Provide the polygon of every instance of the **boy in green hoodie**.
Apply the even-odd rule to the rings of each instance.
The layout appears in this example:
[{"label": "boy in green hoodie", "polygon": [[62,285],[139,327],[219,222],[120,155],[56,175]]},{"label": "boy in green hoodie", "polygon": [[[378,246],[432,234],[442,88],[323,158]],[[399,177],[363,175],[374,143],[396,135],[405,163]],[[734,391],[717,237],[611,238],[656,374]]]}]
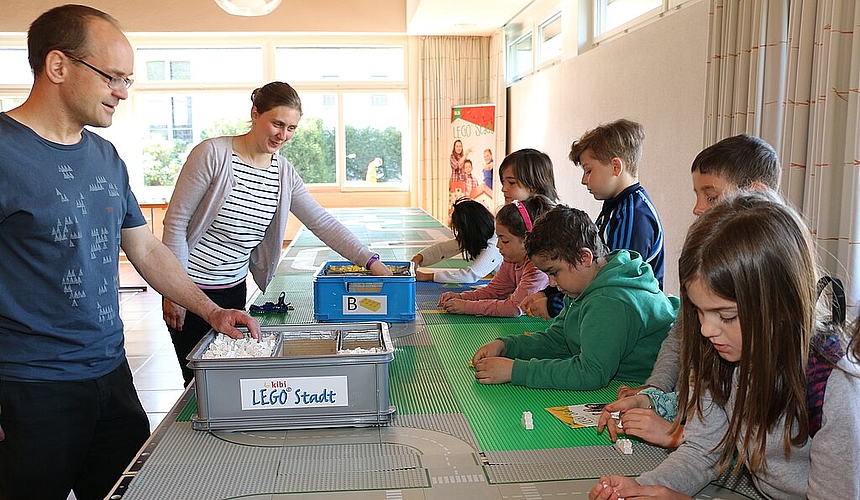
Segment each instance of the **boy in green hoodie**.
[{"label": "boy in green hoodie", "polygon": [[643,380],[649,376],[661,344],[674,321],[679,307],[679,299],[668,297],[661,291],[649,265],[635,251],[619,250],[607,254],[596,227],[585,212],[559,204],[538,219],[525,241],[526,251],[531,262],[548,275],[551,283],[565,293],[564,307],[546,331],[497,339],[479,348],[472,359],[478,381],[485,384],[511,383],[530,387],[569,390],[594,390],[606,386],[613,378],[626,381]]}]

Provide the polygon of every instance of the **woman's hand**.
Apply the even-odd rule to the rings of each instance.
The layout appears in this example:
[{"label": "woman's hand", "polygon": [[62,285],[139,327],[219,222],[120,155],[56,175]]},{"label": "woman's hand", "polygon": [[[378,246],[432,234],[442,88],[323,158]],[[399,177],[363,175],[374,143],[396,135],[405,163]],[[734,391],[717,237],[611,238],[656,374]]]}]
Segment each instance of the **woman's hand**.
[{"label": "woman's hand", "polygon": [[627,497],[622,497],[617,491],[618,488],[625,487],[632,487],[639,486],[635,479],[617,475],[601,477],[596,485],[589,491],[588,496],[589,500],[623,500]]},{"label": "woman's hand", "polygon": [[631,387],[624,385],[620,385],[617,394],[617,399],[619,400],[628,397],[633,396],[637,394],[644,389],[656,386],[644,385],[636,387]]},{"label": "woman's hand", "polygon": [[372,263],[369,269],[371,275],[378,276],[389,276],[393,275],[393,274],[389,267],[385,265],[382,261],[378,260]]},{"label": "woman's hand", "polygon": [[163,318],[168,327],[178,331],[182,331],[186,314],[186,309],[183,307],[165,298],[164,297],[162,302]]}]

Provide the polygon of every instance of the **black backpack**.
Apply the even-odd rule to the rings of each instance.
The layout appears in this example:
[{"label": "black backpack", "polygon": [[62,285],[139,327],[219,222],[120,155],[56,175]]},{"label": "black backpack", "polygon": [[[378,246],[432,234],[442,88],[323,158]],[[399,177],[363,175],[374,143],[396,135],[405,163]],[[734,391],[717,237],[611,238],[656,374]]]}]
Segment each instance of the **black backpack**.
[{"label": "black backpack", "polygon": [[809,436],[812,437],[821,427],[822,410],[827,381],[834,367],[845,354],[840,341],[840,331],[845,324],[846,304],[844,289],[842,283],[837,277],[825,276],[818,281],[818,293],[819,299],[830,287],[830,317],[826,322],[824,331],[816,333],[812,340],[812,345],[810,349],[807,371],[807,401],[809,428]]}]

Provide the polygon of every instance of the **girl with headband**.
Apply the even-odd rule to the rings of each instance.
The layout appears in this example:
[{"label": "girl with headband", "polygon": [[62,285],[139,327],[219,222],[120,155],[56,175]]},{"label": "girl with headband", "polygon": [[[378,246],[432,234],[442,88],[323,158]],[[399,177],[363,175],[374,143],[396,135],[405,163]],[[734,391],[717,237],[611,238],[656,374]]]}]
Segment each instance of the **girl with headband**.
[{"label": "girl with headband", "polygon": [[495,276],[486,287],[476,290],[458,293],[446,292],[440,296],[439,306],[449,313],[507,317],[517,317],[524,313],[519,306],[525,297],[545,287],[549,282],[548,277],[531,263],[525,253],[524,241],[527,233],[532,230],[532,221],[553,207],[553,202],[543,196],[536,196],[524,201],[516,200],[500,209],[496,216],[495,227],[498,238],[497,245],[504,260]]}]

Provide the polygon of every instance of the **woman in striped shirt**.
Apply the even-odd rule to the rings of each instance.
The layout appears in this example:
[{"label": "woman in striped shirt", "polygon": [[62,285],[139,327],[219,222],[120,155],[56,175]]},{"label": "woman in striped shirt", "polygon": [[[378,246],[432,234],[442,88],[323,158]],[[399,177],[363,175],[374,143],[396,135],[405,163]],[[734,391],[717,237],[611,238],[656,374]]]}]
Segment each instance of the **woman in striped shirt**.
[{"label": "woman in striped shirt", "polygon": [[[218,137],[205,140],[193,148],[180,173],[165,217],[163,241],[175,254],[193,281],[220,307],[243,309],[246,303],[246,276],[250,272],[260,290],[265,291],[278,266],[289,211],[293,213],[301,222],[331,248],[357,265],[366,266],[374,275],[388,275],[390,271],[373,252],[327,212],[313,199],[296,170],[278,151],[294,134],[302,114],[300,97],[288,83],[272,82],[252,92],[251,129],[243,135]],[[163,303],[163,312],[187,386],[194,374],[186,367],[186,356],[211,327],[202,318],[165,299]]]}]

